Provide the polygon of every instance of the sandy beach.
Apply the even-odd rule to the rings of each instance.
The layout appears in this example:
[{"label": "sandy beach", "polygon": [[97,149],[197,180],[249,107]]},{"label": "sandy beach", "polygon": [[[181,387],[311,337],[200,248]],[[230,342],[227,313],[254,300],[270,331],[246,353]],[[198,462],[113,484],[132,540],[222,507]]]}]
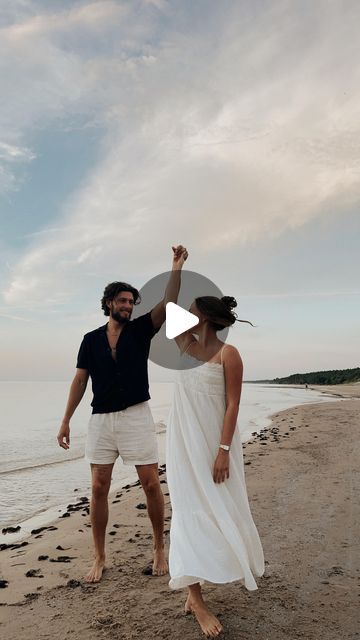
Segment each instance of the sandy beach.
[{"label": "sandy beach", "polygon": [[[257,580],[258,590],[250,593],[238,584],[205,586],[205,596],[224,626],[223,637],[229,640],[291,640],[299,637],[308,640],[336,640],[360,638],[359,590],[360,570],[359,530],[360,526],[359,487],[360,449],[359,441],[360,385],[326,387],[326,392],[340,395],[339,401],[304,405],[275,414],[269,428],[244,446],[246,478],[250,505],[263,544],[266,563],[265,575]],[[136,483],[111,495],[109,526],[107,532],[108,569],[99,585],[88,585],[82,580],[91,563],[92,545],[88,511],[88,496],[76,494],[64,517],[60,517],[44,530],[35,532],[28,538],[0,551],[0,604],[1,634],[6,640],[76,638],[80,640],[104,638],[123,640],[168,638],[179,640],[203,637],[194,618],[183,614],[184,592],[168,589],[168,577],[152,577],[147,569],[151,561],[151,530],[141,489]],[[167,542],[171,513],[164,467],[161,471],[161,480],[166,502],[166,534]]]}]

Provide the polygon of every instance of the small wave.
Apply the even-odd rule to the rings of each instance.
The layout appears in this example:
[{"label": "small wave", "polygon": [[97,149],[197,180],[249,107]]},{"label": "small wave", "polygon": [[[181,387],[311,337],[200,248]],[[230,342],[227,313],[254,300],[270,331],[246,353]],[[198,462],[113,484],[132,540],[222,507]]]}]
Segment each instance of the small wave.
[{"label": "small wave", "polygon": [[64,460],[56,460],[44,463],[42,462],[35,464],[30,464],[19,467],[10,468],[2,470],[0,470],[0,475],[4,475],[23,472],[26,471],[43,468],[51,466],[58,465],[78,460],[84,458],[83,452],[81,455],[77,455],[71,458]]}]

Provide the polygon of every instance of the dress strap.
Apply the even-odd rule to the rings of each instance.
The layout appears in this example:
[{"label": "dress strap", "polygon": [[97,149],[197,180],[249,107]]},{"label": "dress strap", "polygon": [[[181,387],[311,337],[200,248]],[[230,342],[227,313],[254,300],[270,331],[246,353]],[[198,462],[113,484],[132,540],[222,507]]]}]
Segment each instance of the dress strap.
[{"label": "dress strap", "polygon": [[182,352],[182,355],[186,354],[189,348],[195,341],[193,339],[188,345],[186,349]]},{"label": "dress strap", "polygon": [[224,344],[222,348],[220,353],[221,361],[221,366],[223,363],[223,352],[226,346],[229,346],[226,344]]}]

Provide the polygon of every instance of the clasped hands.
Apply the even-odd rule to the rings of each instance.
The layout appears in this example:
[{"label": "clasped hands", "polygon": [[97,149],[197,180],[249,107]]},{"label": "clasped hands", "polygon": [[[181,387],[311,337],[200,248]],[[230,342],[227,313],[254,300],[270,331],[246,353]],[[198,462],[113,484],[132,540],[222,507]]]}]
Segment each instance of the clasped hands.
[{"label": "clasped hands", "polygon": [[188,256],[188,252],[186,248],[181,245],[177,245],[179,246],[172,246],[173,254],[173,270],[176,270],[181,269]]}]

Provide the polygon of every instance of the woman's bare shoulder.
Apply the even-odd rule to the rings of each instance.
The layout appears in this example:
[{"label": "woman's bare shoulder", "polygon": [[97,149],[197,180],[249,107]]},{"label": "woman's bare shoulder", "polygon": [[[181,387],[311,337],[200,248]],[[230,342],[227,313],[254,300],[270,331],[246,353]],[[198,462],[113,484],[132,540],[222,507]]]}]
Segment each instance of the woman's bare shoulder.
[{"label": "woman's bare shoulder", "polygon": [[222,354],[223,362],[225,363],[234,364],[238,363],[238,364],[242,363],[242,359],[239,350],[233,345],[225,343],[222,349],[223,349]]}]

